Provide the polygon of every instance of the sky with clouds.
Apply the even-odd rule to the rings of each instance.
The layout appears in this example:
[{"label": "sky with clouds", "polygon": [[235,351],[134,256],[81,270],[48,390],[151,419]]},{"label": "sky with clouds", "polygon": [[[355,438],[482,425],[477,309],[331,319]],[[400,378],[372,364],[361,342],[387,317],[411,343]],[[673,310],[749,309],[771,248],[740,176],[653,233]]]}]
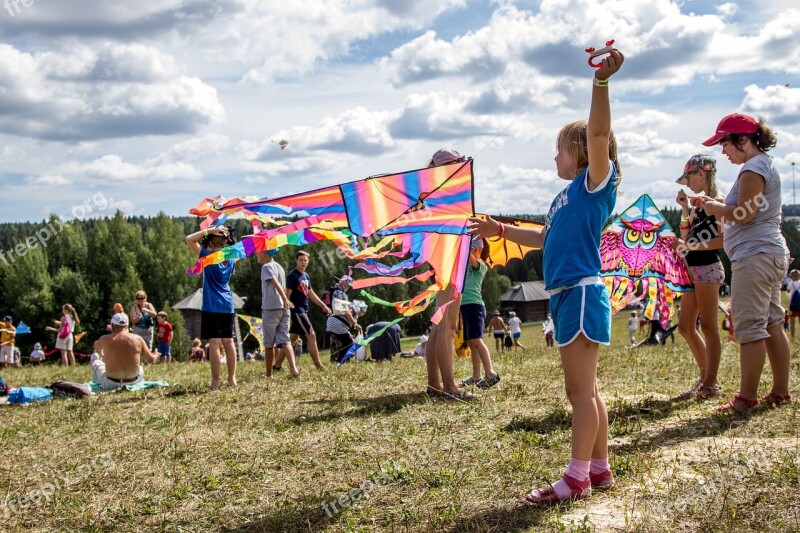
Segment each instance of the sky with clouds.
[{"label": "sky with clouds", "polygon": [[[554,174],[555,137],[563,123],[588,116],[592,72],[584,49],[614,39],[627,60],[611,83],[612,112],[624,177],[618,211],[642,193],[649,193],[659,206],[675,206],[676,179],[689,155],[705,151],[718,155],[720,189],[726,193],[738,171],[715,149],[704,149],[699,142],[713,133],[721,116],[737,111],[764,117],[778,134],[778,145],[771,153],[784,180],[784,202],[792,203],[792,161],[800,161],[800,8],[795,1],[611,0],[474,1],[468,0],[149,0],[122,3],[94,0],[0,0],[0,222],[41,220],[51,213],[64,217],[113,214],[113,208],[132,215],[183,215],[203,198],[217,195],[271,197],[424,166],[437,148],[447,146],[474,157],[476,210],[491,213],[543,213],[564,183]],[[86,209],[99,192],[110,202],[105,212]]]}]

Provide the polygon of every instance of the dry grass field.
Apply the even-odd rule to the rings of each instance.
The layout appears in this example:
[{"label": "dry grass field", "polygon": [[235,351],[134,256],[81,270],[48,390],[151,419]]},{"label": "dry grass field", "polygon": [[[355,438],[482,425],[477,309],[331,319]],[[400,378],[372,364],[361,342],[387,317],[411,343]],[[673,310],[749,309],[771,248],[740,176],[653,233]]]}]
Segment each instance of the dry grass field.
[{"label": "dry grass field", "polygon": [[[271,383],[262,377],[263,363],[240,364],[238,388],[208,392],[209,367],[195,364],[156,365],[146,368],[147,379],[170,381],[170,388],[102,394],[85,400],[60,400],[38,405],[0,408],[0,499],[0,528],[9,531],[448,531],[731,531],[800,531],[800,404],[757,411],[746,416],[715,416],[710,409],[723,400],[676,400],[676,396],[695,379],[694,364],[682,338],[663,347],[627,348],[624,313],[614,320],[614,344],[601,351],[600,385],[609,405],[611,424],[611,462],[619,483],[613,491],[544,510],[526,505],[522,497],[534,486],[559,477],[569,457],[570,419],[557,351],[544,348],[539,325],[528,325],[523,337],[529,349],[494,358],[503,381],[471,403],[431,399],[424,392],[424,362],[399,358],[388,364],[361,363],[315,372],[307,356],[301,358],[301,378],[294,380],[279,372]],[[2,372],[11,385],[44,385],[58,378],[85,382],[90,375],[86,366],[66,370],[55,367],[13,369]],[[738,384],[738,347],[725,344],[721,372],[725,400]],[[793,341],[792,392],[798,393],[798,341]],[[468,360],[457,361],[457,376],[468,375]],[[770,375],[766,370],[761,392],[767,393]]]}]

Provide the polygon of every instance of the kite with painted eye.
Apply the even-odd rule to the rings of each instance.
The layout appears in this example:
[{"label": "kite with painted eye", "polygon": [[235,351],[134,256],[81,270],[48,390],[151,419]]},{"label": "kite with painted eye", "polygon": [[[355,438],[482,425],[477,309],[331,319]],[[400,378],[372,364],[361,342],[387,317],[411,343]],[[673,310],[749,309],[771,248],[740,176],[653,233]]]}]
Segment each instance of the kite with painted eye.
[{"label": "kite with painted eye", "polygon": [[610,293],[612,312],[616,313],[630,304],[641,300],[645,301],[645,316],[651,319],[655,310],[659,310],[662,323],[666,324],[670,317],[675,293],[684,292],[692,288],[691,280],[686,264],[681,254],[670,247],[677,237],[649,196],[644,194],[602,231],[600,252],[602,264],[601,275]]}]

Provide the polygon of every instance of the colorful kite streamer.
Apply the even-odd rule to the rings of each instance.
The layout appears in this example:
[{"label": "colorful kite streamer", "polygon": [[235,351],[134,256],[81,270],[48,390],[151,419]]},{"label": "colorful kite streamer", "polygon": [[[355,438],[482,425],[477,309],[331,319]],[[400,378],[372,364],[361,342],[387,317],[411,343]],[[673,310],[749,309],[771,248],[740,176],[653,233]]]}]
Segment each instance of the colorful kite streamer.
[{"label": "colorful kite streamer", "polygon": [[[287,245],[300,246],[321,240],[330,240],[350,259],[358,262],[353,267],[376,277],[356,280],[353,287],[363,288],[386,282],[387,276],[399,277],[407,270],[428,266],[429,270],[415,276],[420,281],[433,277],[433,283],[409,300],[392,304],[404,317],[421,312],[435,299],[435,294],[449,285],[454,287],[454,298],[462,292],[469,249],[470,238],[466,233],[468,218],[474,214],[472,159],[461,162],[395,174],[378,176],[285,197],[258,200],[206,198],[189,213],[206,217],[200,228],[219,225],[232,215],[241,214],[253,223],[254,234],[244,237],[240,242],[198,260],[188,273],[199,274],[206,265],[245,258],[253,254]],[[362,248],[357,237],[378,239],[377,243]],[[390,265],[378,261],[387,256],[399,258],[399,262]],[[438,322],[444,309],[440,307],[432,321]],[[272,227],[262,230],[264,223]]]}]

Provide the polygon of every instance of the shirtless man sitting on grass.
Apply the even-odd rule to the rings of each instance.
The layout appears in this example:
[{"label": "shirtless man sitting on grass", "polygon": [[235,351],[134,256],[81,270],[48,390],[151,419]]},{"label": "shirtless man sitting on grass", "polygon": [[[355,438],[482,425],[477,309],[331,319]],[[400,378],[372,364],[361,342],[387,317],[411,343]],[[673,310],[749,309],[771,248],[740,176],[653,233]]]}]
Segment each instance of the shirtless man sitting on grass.
[{"label": "shirtless man sitting on grass", "polygon": [[94,352],[91,357],[92,380],[100,385],[102,390],[114,390],[123,386],[137,384],[144,381],[143,370],[140,364],[142,356],[148,363],[155,363],[159,357],[158,351],[151,353],[145,342],[140,336],[132,334],[128,331],[128,316],[124,313],[116,313],[111,320],[112,333],[102,336],[94,345]]}]

